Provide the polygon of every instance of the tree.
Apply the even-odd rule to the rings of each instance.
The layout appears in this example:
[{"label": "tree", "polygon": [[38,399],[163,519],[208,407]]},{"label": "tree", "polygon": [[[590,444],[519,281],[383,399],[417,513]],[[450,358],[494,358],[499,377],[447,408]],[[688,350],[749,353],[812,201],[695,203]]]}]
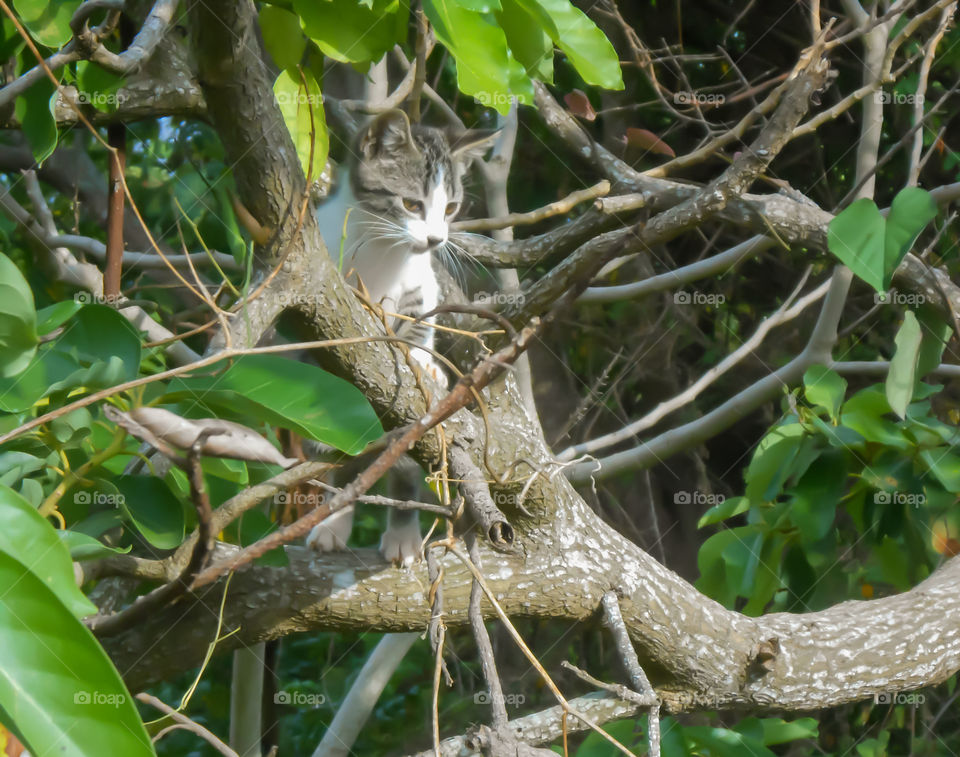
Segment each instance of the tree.
[{"label": "tree", "polygon": [[[253,2],[21,2],[3,7],[6,133],[0,151],[6,255],[0,256],[0,504],[3,508],[0,720],[35,753],[97,754],[108,738],[123,755],[154,752],[130,692],[167,716],[150,733],[174,726],[228,754],[313,750],[318,733],[290,735],[327,694],[264,677],[264,644],[278,640],[315,656],[319,645],[290,637],[299,632],[386,633],[329,733],[353,741],[361,699],[373,700],[419,634],[420,709],[409,719],[386,707],[387,744],[366,733],[361,750],[522,755],[548,744],[582,753],[765,754],[790,741],[792,751],[879,754],[955,742],[948,709],[960,660],[955,593],[960,464],[951,381],[960,290],[952,282],[958,154],[949,143],[958,83],[953,1],[734,8],[557,0]],[[362,116],[400,106],[415,119],[500,126],[499,144],[479,172],[482,190],[454,243],[484,270],[446,276],[441,348],[461,376],[448,393],[422,374],[373,308],[348,288],[324,248],[312,207]],[[410,506],[369,491],[408,452],[427,472],[437,501],[416,504],[439,523],[413,571],[388,566],[369,549],[316,557],[297,544],[316,522],[353,502]],[[211,713],[163,704],[198,676],[207,687],[233,649],[230,734],[202,726]],[[305,488],[329,471],[330,460],[298,462],[301,436],[359,456],[345,485]],[[458,664],[459,701],[445,707],[444,666]],[[510,686],[531,669],[544,687],[528,697]],[[271,703],[296,713],[279,732]],[[461,688],[479,662],[483,684]],[[295,348],[314,362],[284,359]]]}]

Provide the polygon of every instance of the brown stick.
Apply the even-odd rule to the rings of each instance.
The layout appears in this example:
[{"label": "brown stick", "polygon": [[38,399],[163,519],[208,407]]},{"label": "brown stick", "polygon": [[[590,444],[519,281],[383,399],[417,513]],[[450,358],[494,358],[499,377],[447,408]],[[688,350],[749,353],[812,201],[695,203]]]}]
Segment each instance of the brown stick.
[{"label": "brown stick", "polygon": [[120,294],[124,245],[123,230],[124,204],[123,180],[126,158],[126,127],[122,122],[108,126],[108,142],[114,150],[109,156],[108,203],[107,224],[106,261],[103,281],[104,295],[110,302]]}]

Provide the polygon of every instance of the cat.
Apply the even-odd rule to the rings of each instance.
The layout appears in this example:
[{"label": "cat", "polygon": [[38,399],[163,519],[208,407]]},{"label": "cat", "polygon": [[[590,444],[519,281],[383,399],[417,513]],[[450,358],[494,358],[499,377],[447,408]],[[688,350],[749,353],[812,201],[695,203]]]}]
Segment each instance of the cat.
[{"label": "cat", "polygon": [[[440,129],[411,124],[404,112],[391,109],[375,117],[358,138],[351,163],[332,197],[321,207],[317,217],[329,252],[349,283],[362,283],[372,303],[381,305],[395,334],[416,344],[410,351],[415,361],[444,388],[448,385],[446,374],[434,354],[434,317],[413,321],[439,306],[440,288],[434,267],[433,253],[442,250],[448,242],[449,225],[463,205],[463,180],[471,162],[483,156],[499,132],[470,130],[452,135]],[[388,526],[381,539],[380,551],[387,560],[409,564],[420,555],[420,532],[417,512],[388,509]],[[336,512],[311,530],[306,542],[317,551],[343,549],[352,527],[353,507]]]}]

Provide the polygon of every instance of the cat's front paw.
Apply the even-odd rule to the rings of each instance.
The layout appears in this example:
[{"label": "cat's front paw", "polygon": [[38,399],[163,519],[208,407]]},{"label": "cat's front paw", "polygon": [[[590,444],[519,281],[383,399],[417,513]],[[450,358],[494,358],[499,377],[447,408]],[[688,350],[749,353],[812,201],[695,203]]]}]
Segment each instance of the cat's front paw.
[{"label": "cat's front paw", "polygon": [[405,566],[409,566],[422,559],[421,545],[422,541],[418,518],[414,517],[400,524],[390,523],[381,536],[380,553],[388,561]]},{"label": "cat's front paw", "polygon": [[313,528],[308,535],[306,542],[307,546],[320,553],[342,550],[346,548],[346,543],[351,533],[353,522],[353,507],[348,507],[334,513]]}]

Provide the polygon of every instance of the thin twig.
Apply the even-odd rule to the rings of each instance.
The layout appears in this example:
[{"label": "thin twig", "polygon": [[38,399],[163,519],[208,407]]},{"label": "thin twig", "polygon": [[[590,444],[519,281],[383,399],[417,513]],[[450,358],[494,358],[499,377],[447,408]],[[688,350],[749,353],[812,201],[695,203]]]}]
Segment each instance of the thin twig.
[{"label": "thin twig", "polygon": [[[136,699],[161,711],[168,717],[177,722],[180,726],[201,737],[221,754],[227,757],[239,757],[238,753],[233,750],[207,729],[184,715],[150,694],[143,692],[136,695]],[[161,733],[156,738],[163,734]]]},{"label": "thin twig", "polygon": [[532,224],[557,215],[565,214],[580,203],[604,197],[610,192],[610,184],[608,180],[603,180],[590,187],[572,192],[564,198],[531,211],[513,213],[493,218],[463,220],[454,222],[450,226],[451,230],[461,232],[472,232],[502,229],[512,226]]}]

